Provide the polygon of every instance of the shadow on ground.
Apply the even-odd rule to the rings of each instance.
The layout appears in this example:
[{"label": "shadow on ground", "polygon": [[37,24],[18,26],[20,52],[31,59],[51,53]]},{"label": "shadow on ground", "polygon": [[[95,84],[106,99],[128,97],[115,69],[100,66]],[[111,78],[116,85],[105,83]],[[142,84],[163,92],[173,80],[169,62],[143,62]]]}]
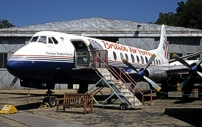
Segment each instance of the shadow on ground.
[{"label": "shadow on ground", "polygon": [[202,124],[202,108],[166,108],[164,112],[164,114],[168,115],[172,117],[180,120],[190,124],[194,126],[201,126]]},{"label": "shadow on ground", "polygon": [[15,107],[19,110],[25,110],[36,109],[40,107],[41,103],[39,102],[37,103],[31,103],[23,105],[19,105]]}]

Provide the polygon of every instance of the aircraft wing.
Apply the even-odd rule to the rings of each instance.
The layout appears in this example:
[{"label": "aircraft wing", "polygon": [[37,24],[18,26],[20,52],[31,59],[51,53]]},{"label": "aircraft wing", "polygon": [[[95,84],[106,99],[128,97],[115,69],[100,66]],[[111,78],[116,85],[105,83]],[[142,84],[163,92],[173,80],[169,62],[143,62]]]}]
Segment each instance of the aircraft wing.
[{"label": "aircraft wing", "polygon": [[[179,57],[183,59],[192,57],[197,55],[201,53],[202,53],[202,51],[198,51],[200,52],[197,52],[187,55],[181,57]],[[170,62],[168,63],[171,63],[177,61],[176,59],[172,59],[168,61]]]},{"label": "aircraft wing", "polygon": [[188,68],[184,66],[174,66],[172,67],[168,70],[166,70],[167,74],[170,75],[178,73],[182,73],[187,74],[189,73],[189,68]]}]

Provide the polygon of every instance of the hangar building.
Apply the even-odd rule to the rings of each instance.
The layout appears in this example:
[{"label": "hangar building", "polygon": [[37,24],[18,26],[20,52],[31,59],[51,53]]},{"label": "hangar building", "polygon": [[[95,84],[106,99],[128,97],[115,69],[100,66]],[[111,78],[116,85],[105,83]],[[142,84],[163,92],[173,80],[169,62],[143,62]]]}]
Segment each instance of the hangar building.
[{"label": "hangar building", "polygon": [[[72,34],[81,35],[98,38],[122,44],[133,46],[147,50],[153,49],[157,47],[160,40],[160,31],[161,25],[152,24],[146,23],[142,23],[130,21],[120,20],[102,18],[94,17],[96,18],[91,18],[75,20],[58,22],[47,23],[43,24],[31,25],[19,27],[14,27],[10,28],[0,29],[0,89],[7,89],[14,78],[7,70],[6,67],[6,63],[10,56],[17,50],[29,42],[30,39],[33,34],[39,31],[55,31],[67,33]],[[168,38],[169,44],[169,58],[173,53],[177,53],[180,56],[195,52],[201,51],[202,47],[202,30],[180,27],[166,26],[166,30]],[[68,87],[64,84],[58,84],[55,89]],[[13,88],[20,88],[19,80]],[[196,58],[191,59],[195,59],[200,56],[196,56]]]}]

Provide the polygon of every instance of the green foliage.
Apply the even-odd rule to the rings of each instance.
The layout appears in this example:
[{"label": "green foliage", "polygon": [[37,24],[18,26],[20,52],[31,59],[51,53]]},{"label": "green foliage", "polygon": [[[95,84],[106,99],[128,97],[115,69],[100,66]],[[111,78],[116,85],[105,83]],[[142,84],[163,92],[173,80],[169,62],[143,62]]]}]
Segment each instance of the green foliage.
[{"label": "green foliage", "polygon": [[186,3],[182,1],[177,3],[178,5],[178,7],[176,9],[176,13],[171,12],[167,13],[163,13],[161,12],[159,13],[159,17],[155,23],[158,24],[164,24],[174,26],[179,26],[191,28],[202,29],[202,0],[187,0],[187,2]]},{"label": "green foliage", "polygon": [[11,24],[8,20],[4,19],[0,20],[0,29],[2,28],[6,28],[13,27],[16,25]]}]

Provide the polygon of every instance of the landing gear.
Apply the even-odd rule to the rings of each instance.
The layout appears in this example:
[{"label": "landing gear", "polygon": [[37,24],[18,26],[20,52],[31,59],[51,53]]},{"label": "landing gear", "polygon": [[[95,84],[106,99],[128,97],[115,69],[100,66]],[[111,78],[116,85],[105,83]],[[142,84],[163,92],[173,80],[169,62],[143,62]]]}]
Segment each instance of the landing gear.
[{"label": "landing gear", "polygon": [[55,99],[56,98],[52,97],[51,96],[53,92],[49,89],[48,90],[46,93],[47,94],[44,99],[43,102],[47,102],[50,106],[50,107],[54,107],[56,104]]},{"label": "landing gear", "polygon": [[198,96],[199,100],[202,100],[202,88],[200,88],[202,87],[198,88]]},{"label": "landing gear", "polygon": [[188,89],[187,89],[182,92],[182,96],[181,100],[184,101],[185,101],[190,98],[190,95],[192,90]]},{"label": "landing gear", "polygon": [[156,92],[156,97],[160,99],[167,99],[168,97],[168,88],[169,90],[168,83],[165,81],[161,83],[161,88],[160,92]]},{"label": "landing gear", "polygon": [[191,98],[193,88],[193,84],[187,84],[187,85],[182,92],[182,96],[181,100],[184,101],[185,101]]},{"label": "landing gear", "polygon": [[88,84],[79,84],[78,94],[79,93],[86,93],[88,90]]},{"label": "landing gear", "polygon": [[128,109],[128,105],[125,103],[121,103],[119,108],[122,110],[127,110]]},{"label": "landing gear", "polygon": [[156,92],[156,97],[159,99],[167,99],[168,97],[168,91],[162,91],[160,92]]}]

